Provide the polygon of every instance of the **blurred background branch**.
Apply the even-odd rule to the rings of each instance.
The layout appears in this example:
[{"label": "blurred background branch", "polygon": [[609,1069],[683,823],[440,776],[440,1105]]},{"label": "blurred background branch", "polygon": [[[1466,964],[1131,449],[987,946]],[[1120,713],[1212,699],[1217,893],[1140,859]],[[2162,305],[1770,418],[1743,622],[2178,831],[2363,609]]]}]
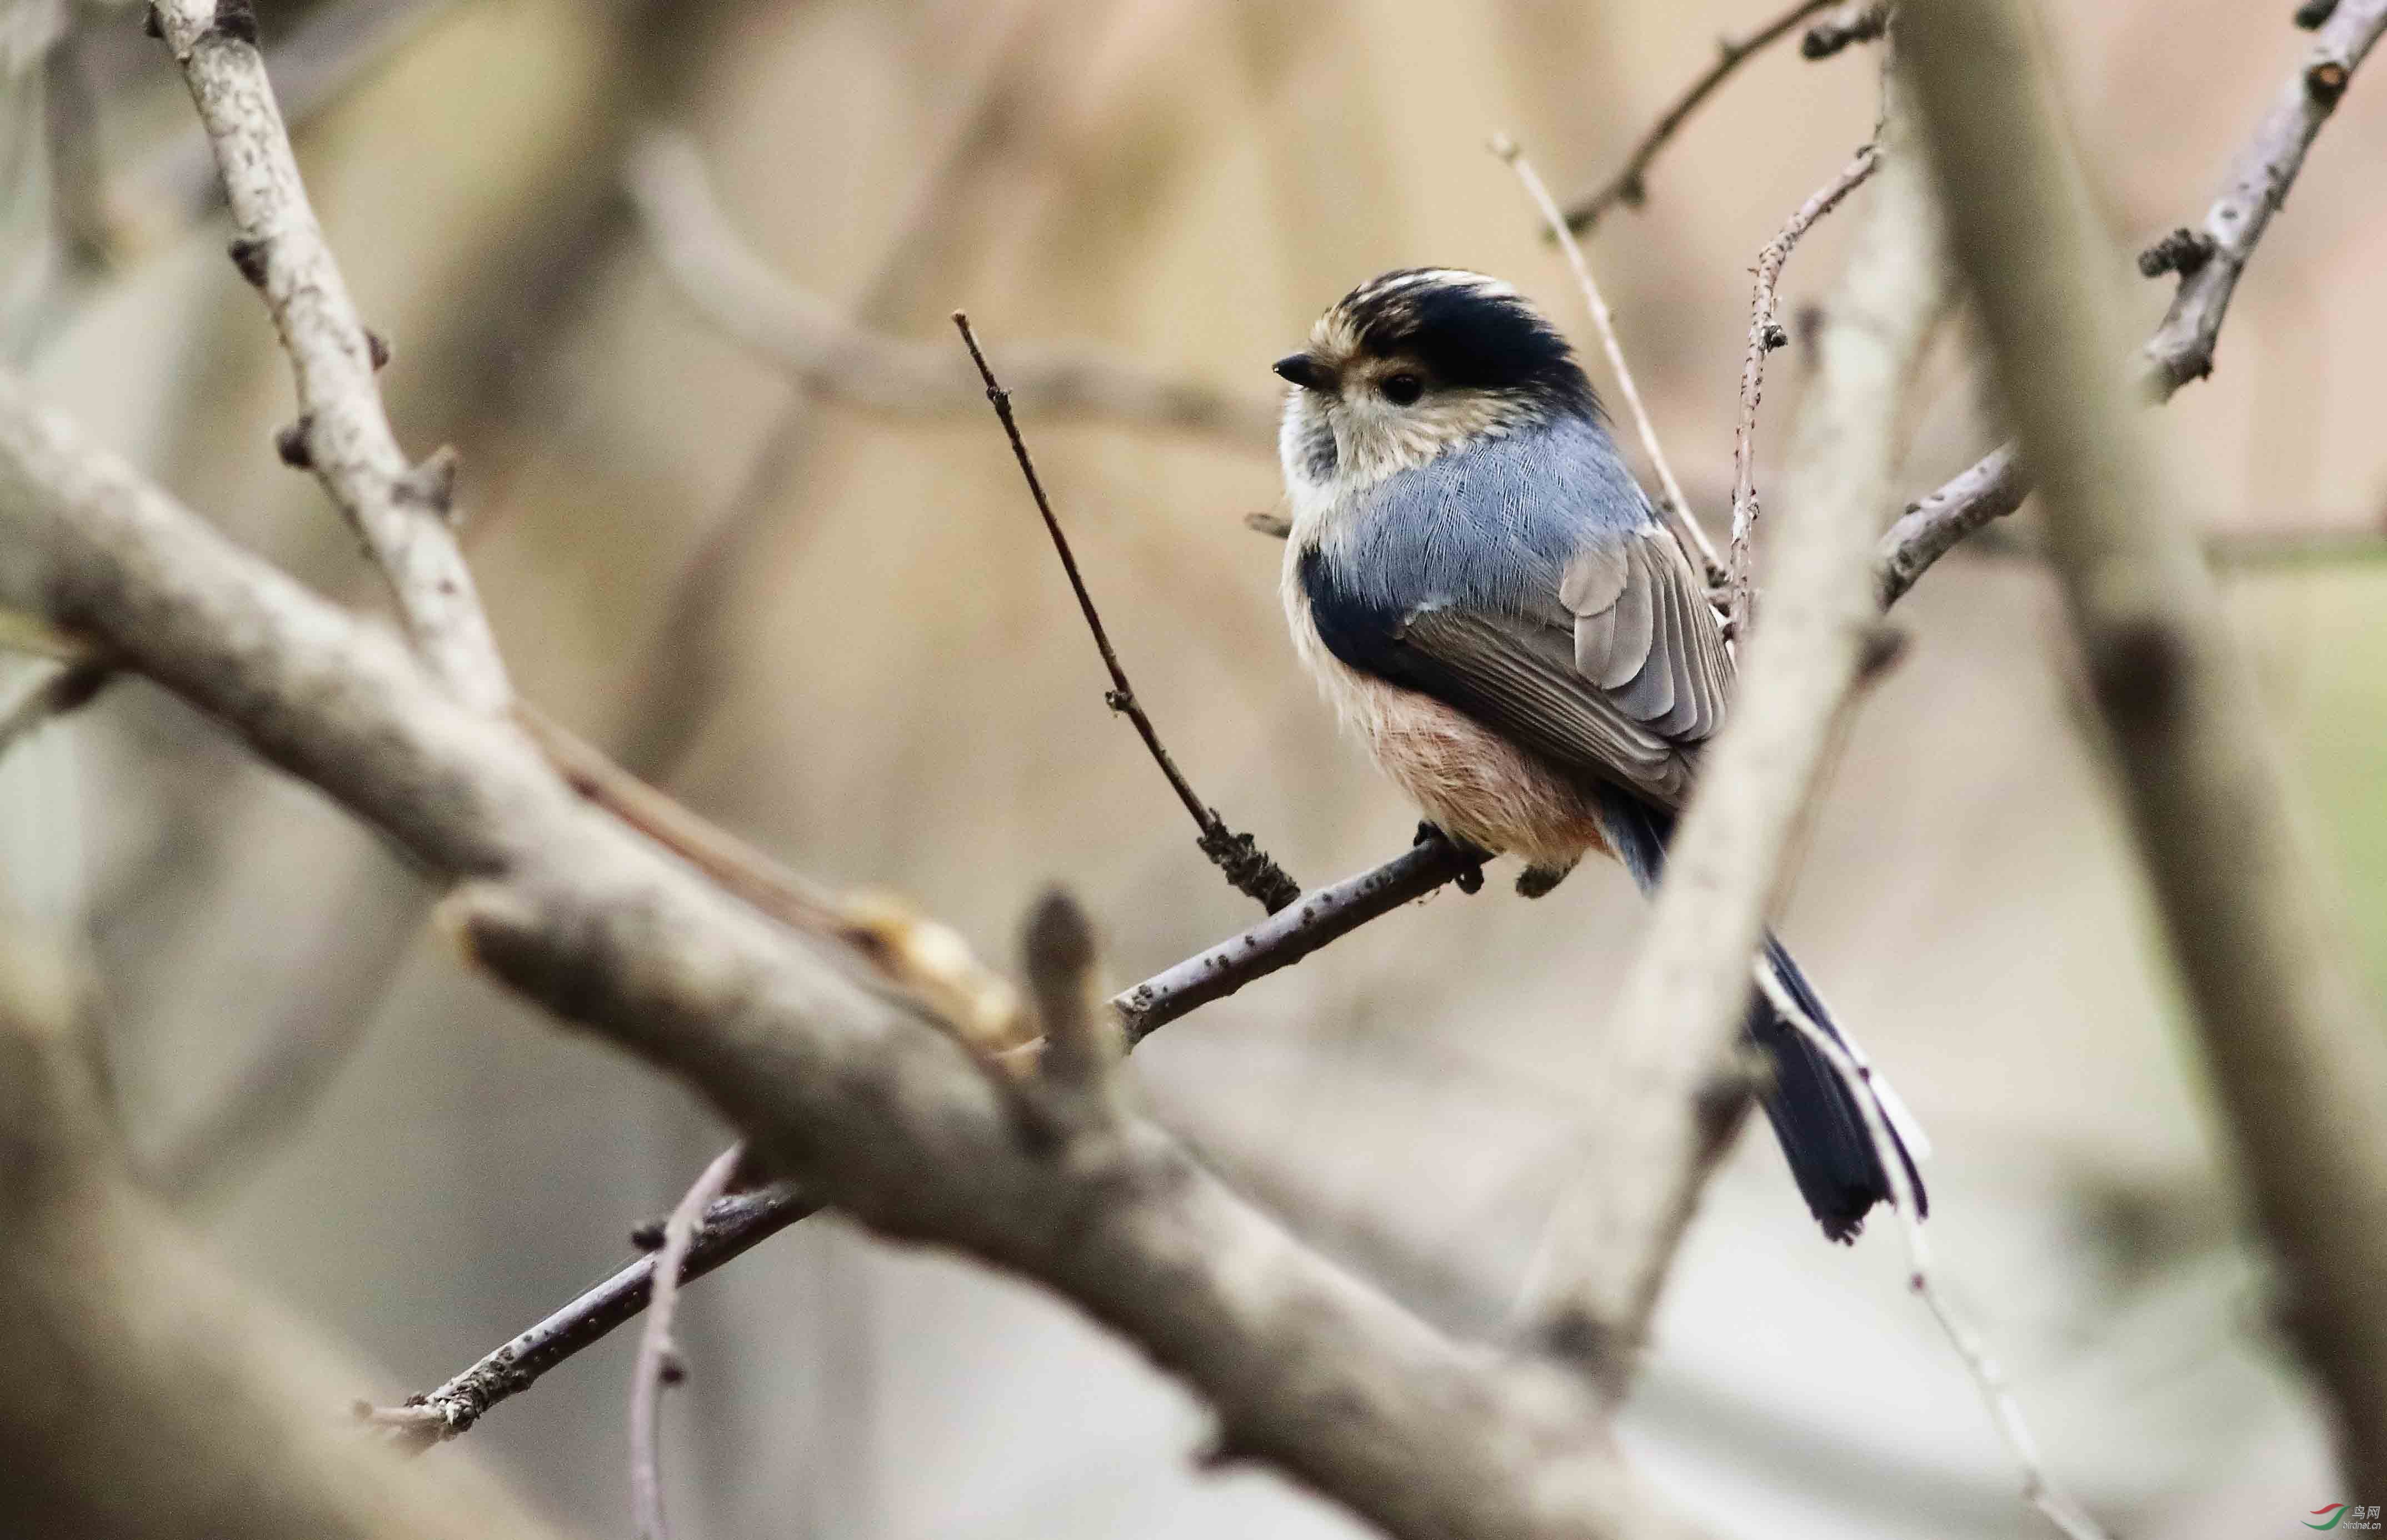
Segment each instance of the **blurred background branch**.
[{"label": "blurred background branch", "polygon": [[[945,415],[978,409],[986,390],[967,363],[945,347],[874,334],[840,320],[828,304],[774,273],[741,243],[714,200],[695,145],[686,134],[657,131],[633,147],[624,180],[653,248],[681,294],[701,317],[787,372],[795,383],[818,398],[894,416]],[[1237,450],[1273,455],[1279,406],[1271,393],[1213,390],[1191,379],[1128,362],[1090,346],[1026,345],[1006,347],[1006,388],[1018,408],[1031,416],[1114,420],[1149,429],[1212,435]]]},{"label": "blurred background branch", "polygon": [[[2128,401],[2116,368],[2124,333],[2104,239],[2083,175],[2064,140],[2027,17],[2015,1],[1910,0],[1903,34],[1964,271],[1979,301],[2007,399],[2047,488],[2052,553],[2117,760],[2121,790],[2258,1218],[2282,1269],[2280,1317],[2332,1405],[2343,1474],[2355,1492],[2387,1485],[2387,1144],[2376,1111],[2387,1095],[2387,1038],[2342,927],[2343,902],[2314,857],[2309,821],[2266,726],[2259,685],[2231,639],[2211,578],[2179,521],[2151,432]],[[2387,0],[2343,0],[2294,92],[2332,107],[2349,68],[2387,26]],[[2252,221],[2258,230],[2280,184],[2264,177]],[[2287,162],[2292,169],[2311,135],[2298,129]],[[2149,357],[2169,358],[2167,322]],[[2282,154],[2274,144],[2253,158],[2266,167]]]}]

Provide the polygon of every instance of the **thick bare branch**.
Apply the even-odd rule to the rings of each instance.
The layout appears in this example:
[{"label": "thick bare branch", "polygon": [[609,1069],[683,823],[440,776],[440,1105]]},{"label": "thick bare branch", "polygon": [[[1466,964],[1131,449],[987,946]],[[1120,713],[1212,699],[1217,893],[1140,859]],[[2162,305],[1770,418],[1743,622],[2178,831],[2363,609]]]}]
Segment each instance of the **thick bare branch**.
[{"label": "thick bare branch", "polygon": [[[2256,683],[2231,638],[2210,575],[2179,521],[2143,418],[2128,404],[2118,297],[2105,280],[2111,254],[2016,0],[1910,0],[1901,27],[1962,262],[1978,299],[2005,398],[2044,482],[2053,553],[2103,719],[2115,740],[2123,794],[2262,1227],[2281,1269],[2287,1329],[2332,1405],[2344,1473],[2356,1491],[2387,1483],[2387,1138],[2377,1111],[2387,1093],[2387,1039],[2343,932],[2344,904],[2316,870],[2309,817],[2270,733]],[[2387,0],[2343,0],[2319,44],[2327,64],[2355,28],[2376,35]],[[2309,66],[2298,89],[2336,99],[2347,64],[2320,82]]]},{"label": "thick bare branch", "polygon": [[[1345,935],[1459,877],[1473,866],[1468,856],[1442,839],[1430,839],[1369,872],[1303,896],[1295,905],[1111,998],[1130,1049],[1159,1028],[1309,955]],[[437,1442],[464,1432],[492,1407],[529,1388],[543,1374],[636,1317],[649,1302],[656,1263],[651,1255],[642,1256],[434,1389],[410,1398],[420,1417],[396,1407],[392,1417],[413,1429],[420,1443]],[[710,1209],[682,1273],[683,1280],[702,1276],[820,1208],[789,1182],[724,1200]]]},{"label": "thick bare branch", "polygon": [[362,324],[307,196],[265,68],[250,0],[158,0],[151,9],[184,76],[221,174],[238,235],[230,253],[242,276],[260,291],[292,361],[300,415],[284,441],[284,458],[310,467],[359,535],[389,585],[409,636],[435,675],[466,705],[489,713],[503,709],[511,695],[505,670],[453,533],[453,458],[443,451],[410,466],[394,437],[375,379],[382,347]]},{"label": "thick bare branch", "polygon": [[[715,201],[694,143],[683,134],[656,133],[639,143],[625,166],[625,182],[654,250],[680,294],[708,322],[786,372],[810,393],[862,410],[905,417],[956,414],[977,407],[984,394],[972,372],[948,350],[865,330],[778,273],[745,245]],[[1048,346],[1017,348],[1005,363],[1013,398],[1023,411],[1059,418],[1087,418],[1208,435],[1254,453],[1274,455],[1279,405],[1264,393],[1226,391],[1145,368],[1091,347]]]},{"label": "thick bare branch", "polygon": [[133,473],[0,380],[0,599],[93,637],[383,831],[425,866],[461,882],[446,911],[467,956],[526,997],[692,1083],[754,1140],[761,1155],[886,1235],[953,1247],[1049,1285],[1206,1396],[1219,1417],[1221,1457],[1268,1462],[1397,1536],[1577,1536],[1663,1533],[1620,1467],[1590,1394],[1556,1368],[1464,1350],[1291,1240],[1147,1124],[1133,1119],[1061,1146],[1028,1134],[1004,1079],[915,1004],[856,976],[836,942],[776,927],[575,797],[510,723],[466,710],[375,633],[226,543]]},{"label": "thick bare branch", "polygon": [[1797,423],[1787,495],[1798,516],[1786,523],[1767,623],[1751,637],[1732,717],[1705,754],[1699,781],[1670,854],[1648,939],[1617,1004],[1618,1031],[1584,1165],[1600,1180],[1579,1183],[1555,1217],[1526,1306],[1550,1340],[1590,1351],[1595,1369],[1616,1388],[1629,1382],[1650,1310],[1717,1147],[1700,1114],[1711,1086],[1734,1078],[1731,1052],[1749,999],[1748,971],[1780,876],[1785,851],[1823,765],[1836,717],[1860,675],[1876,620],[1869,553],[1891,499],[1891,422],[1945,286],[1935,217],[1920,170],[1893,137],[1885,142],[1885,170],[1817,348],[1817,377]]}]

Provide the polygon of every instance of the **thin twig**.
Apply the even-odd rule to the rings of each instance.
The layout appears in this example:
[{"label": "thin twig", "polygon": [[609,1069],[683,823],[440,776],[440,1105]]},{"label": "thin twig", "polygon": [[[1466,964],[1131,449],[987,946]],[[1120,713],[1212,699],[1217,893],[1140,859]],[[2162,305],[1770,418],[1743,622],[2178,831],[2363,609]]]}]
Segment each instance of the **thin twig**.
[{"label": "thin twig", "polygon": [[1775,321],[1780,276],[1791,252],[1807,231],[1873,174],[1880,160],[1878,145],[1868,142],[1834,178],[1807,199],[1760,254],[1755,270],[1750,322],[1739,392],[1739,414],[1735,441],[1735,473],[1725,623],[1727,637],[1737,637],[1747,634],[1753,602],[1753,537],[1760,509],[1754,483],[1754,444],[1766,359],[1787,340]]},{"label": "thin twig", "polygon": [[1937,1283],[1931,1249],[1918,1215],[1912,1178],[1872,1087],[1872,1067],[1856,1060],[1793,1000],[1771,967],[1760,963],[1751,969],[1758,986],[1779,1015],[1812,1044],[1851,1091],[1880,1166],[1888,1174],[1894,1212],[1909,1259],[1908,1289],[1925,1301],[1964,1367],[2024,1476],[2024,1496],[2071,1540],[2105,1540],[2105,1532],[2048,1473],[2038,1443],[1999,1366],[1983,1341]]},{"label": "thin twig", "polygon": [[1792,31],[1807,19],[1832,6],[1834,0],[1802,0],[1742,40],[1718,39],[1716,59],[1684,90],[1636,144],[1619,170],[1595,189],[1574,200],[1559,221],[1569,231],[1585,234],[1615,205],[1638,208],[1646,199],[1646,176],[1651,163],[1699,107],[1744,62]]},{"label": "thin twig", "polygon": [[242,276],[259,290],[291,360],[300,408],[285,457],[309,466],[363,541],[390,587],[408,635],[435,675],[468,707],[494,714],[511,699],[511,685],[452,529],[454,456],[443,450],[410,466],[392,432],[374,374],[384,354],[362,322],[311,208],[259,46],[254,15],[246,0],[157,0],[150,10],[183,74],[216,158],[237,230],[230,253]]},{"label": "thin twig", "polygon": [[[693,141],[687,133],[656,131],[640,139],[625,164],[624,181],[654,251],[681,297],[711,324],[782,369],[809,393],[858,409],[900,416],[951,414],[978,407],[983,391],[966,363],[945,350],[856,325],[777,271],[742,240],[718,204]],[[1236,448],[1274,457],[1279,406],[1264,393],[1223,391],[1179,374],[1151,370],[1089,346],[1047,346],[1015,350],[1006,366],[1011,395],[1020,410],[1207,435]]]},{"label": "thin twig", "polygon": [[998,383],[965,313],[956,310],[952,317],[981,379],[1050,536],[1114,688],[1105,697],[1111,710],[1129,716],[1153,758],[1200,831],[1198,846],[1235,888],[1275,914],[1299,897],[1300,886],[1260,848],[1252,835],[1231,833],[1217,810],[1202,802],[1162,743],[1155,726],[1133,692],[1019,431],[1008,392]]},{"label": "thin twig", "polygon": [[1509,135],[1500,133],[1490,143],[1493,153],[1510,166],[1562,249],[1580,287],[1629,410],[1636,423],[1645,450],[1660,480],[1664,506],[1660,511],[1689,553],[1703,562],[1705,577],[1711,587],[1723,582],[1726,573],[1717,552],[1699,525],[1662,449],[1626,360],[1612,318],[1579,245],[1531,162]]},{"label": "thin twig", "polygon": [[661,1472],[659,1410],[663,1387],[684,1378],[685,1369],[673,1331],[682,1270],[704,1213],[726,1191],[744,1155],[743,1142],[733,1143],[711,1162],[667,1218],[652,1274],[651,1297],[633,1370],[629,1408],[630,1473],[633,1513],[640,1540],[669,1540]]}]

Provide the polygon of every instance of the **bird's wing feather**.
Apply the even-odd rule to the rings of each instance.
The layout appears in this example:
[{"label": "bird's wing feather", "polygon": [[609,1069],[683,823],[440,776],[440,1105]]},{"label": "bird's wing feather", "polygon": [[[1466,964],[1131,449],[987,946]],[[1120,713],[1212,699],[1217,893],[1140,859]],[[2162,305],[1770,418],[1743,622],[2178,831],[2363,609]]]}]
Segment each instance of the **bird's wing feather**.
[{"label": "bird's wing feather", "polygon": [[1717,621],[1689,564],[1666,533],[1654,527],[1589,545],[1568,563],[1549,604],[1520,615],[1451,604],[1428,605],[1408,612],[1396,628],[1396,646],[1411,656],[1408,682],[1563,764],[1577,765],[1633,789],[1665,807],[1679,807],[1687,789],[1697,747],[1716,729],[1729,686],[1731,666]]}]

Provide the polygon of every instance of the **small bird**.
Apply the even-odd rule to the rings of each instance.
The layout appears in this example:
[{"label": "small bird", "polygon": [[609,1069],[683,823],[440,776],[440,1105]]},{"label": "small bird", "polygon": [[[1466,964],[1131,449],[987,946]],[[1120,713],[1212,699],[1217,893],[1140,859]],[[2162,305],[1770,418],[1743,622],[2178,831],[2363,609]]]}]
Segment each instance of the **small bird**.
[{"label": "small bird", "polygon": [[[1434,827],[1460,845],[1523,859],[1519,891],[1539,898],[1591,851],[1617,857],[1646,892],[1656,885],[1703,745],[1725,712],[1734,663],[1704,583],[1620,457],[1593,389],[1566,340],[1509,284],[1465,270],[1419,269],[1389,272],[1359,286],[1324,313],[1303,348],[1273,365],[1290,385],[1279,442],[1292,519],[1282,590],[1297,651],[1342,717]],[[1852,1241],[1871,1207],[1893,1196],[1852,1090],[1806,1038],[1753,993],[1746,1030],[1771,1063],[1761,1097],[1804,1199],[1829,1239]],[[1763,957],[1793,1001],[1862,1062],[1787,953],[1769,934]],[[1924,1212],[1919,1131],[1879,1076],[1870,1079]]]}]

